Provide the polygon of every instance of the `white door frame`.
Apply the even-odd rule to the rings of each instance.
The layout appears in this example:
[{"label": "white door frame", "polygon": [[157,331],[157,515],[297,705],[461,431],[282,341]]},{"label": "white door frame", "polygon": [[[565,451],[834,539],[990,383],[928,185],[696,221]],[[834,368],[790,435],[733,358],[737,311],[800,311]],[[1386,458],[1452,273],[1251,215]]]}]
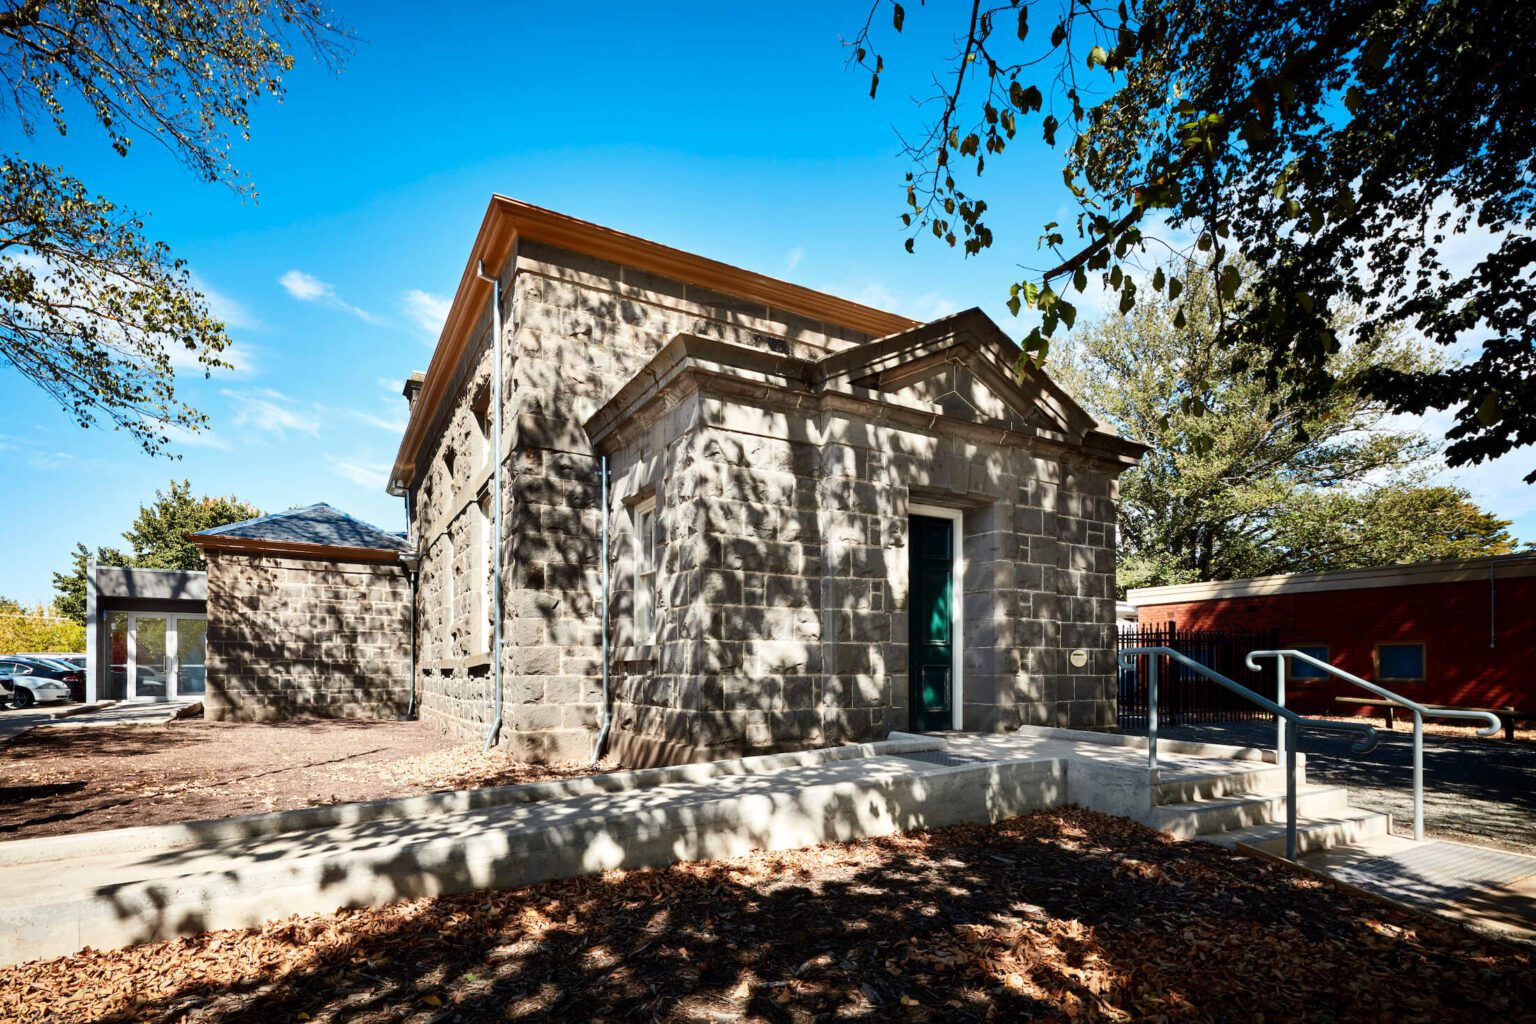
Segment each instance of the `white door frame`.
[{"label": "white door frame", "polygon": [[[179,620],[206,620],[208,615],[172,612],[150,611],[127,611],[128,621],[127,666],[124,694],[126,700],[159,701],[170,700],[180,696],[178,625]],[[166,620],[166,693],[159,696],[140,696],[137,691],[137,630],[140,617],[145,618],[158,618]]]},{"label": "white door frame", "polygon": [[[919,516],[949,520],[953,526],[951,628],[952,636],[952,729],[963,730],[964,681],[963,676],[964,651],[963,632],[964,571],[965,565],[963,550],[963,510],[909,502],[909,516]],[[909,606],[911,597],[911,583],[909,578],[908,587]],[[909,684],[910,688],[910,663],[909,659]]]}]

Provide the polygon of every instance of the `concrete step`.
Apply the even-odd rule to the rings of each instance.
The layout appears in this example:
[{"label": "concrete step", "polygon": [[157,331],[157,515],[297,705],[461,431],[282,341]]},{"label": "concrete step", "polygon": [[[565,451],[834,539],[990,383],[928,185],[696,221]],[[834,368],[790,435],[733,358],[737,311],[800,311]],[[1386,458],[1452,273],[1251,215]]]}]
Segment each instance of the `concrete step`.
[{"label": "concrete step", "polygon": [[[1152,808],[1147,824],[1185,839],[1285,820],[1286,797],[1282,794],[1260,793],[1182,802]],[[1299,817],[1312,818],[1331,815],[1348,810],[1348,791],[1343,787],[1305,786],[1297,791],[1297,808]]]},{"label": "concrete step", "polygon": [[[1368,840],[1390,833],[1391,815],[1360,809],[1348,809],[1334,814],[1303,817],[1298,820],[1297,837],[1297,855]],[[1283,820],[1225,831],[1200,835],[1199,839],[1232,849],[1248,849],[1283,857],[1286,852],[1286,826]]]},{"label": "concrete step", "polygon": [[[1231,762],[1232,766],[1221,771],[1206,774],[1176,773],[1164,773],[1154,792],[1154,803],[1159,806],[1176,805],[1196,801],[1251,794],[1283,794],[1285,790],[1284,768],[1256,761],[1247,763]],[[1298,785],[1305,785],[1305,770],[1297,768]]]}]

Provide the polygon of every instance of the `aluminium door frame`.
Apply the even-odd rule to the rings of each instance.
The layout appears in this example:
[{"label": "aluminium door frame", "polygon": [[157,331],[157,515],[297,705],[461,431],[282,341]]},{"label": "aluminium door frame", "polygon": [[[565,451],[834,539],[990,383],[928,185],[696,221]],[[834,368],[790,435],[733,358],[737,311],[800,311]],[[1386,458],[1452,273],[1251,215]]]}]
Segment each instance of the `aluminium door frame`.
[{"label": "aluminium door frame", "polygon": [[[178,622],[183,619],[207,621],[207,613],[183,613],[146,610],[124,612],[128,617],[127,669],[125,683],[125,700],[156,702],[170,701],[181,697],[180,663],[178,643],[179,635]],[[137,636],[138,622],[141,617],[150,618],[163,618],[166,622],[165,644],[167,669],[165,693],[161,696],[140,696],[137,691]]]},{"label": "aluminium door frame", "polygon": [[[963,628],[964,576],[965,562],[963,552],[963,510],[913,502],[908,506],[909,520],[913,516],[950,520],[953,529],[952,560],[951,607],[952,663],[951,728],[957,731],[963,730],[964,684],[963,672],[964,654]],[[912,581],[908,580],[908,600],[910,608]],[[908,541],[910,551],[911,536],[909,528]]]}]

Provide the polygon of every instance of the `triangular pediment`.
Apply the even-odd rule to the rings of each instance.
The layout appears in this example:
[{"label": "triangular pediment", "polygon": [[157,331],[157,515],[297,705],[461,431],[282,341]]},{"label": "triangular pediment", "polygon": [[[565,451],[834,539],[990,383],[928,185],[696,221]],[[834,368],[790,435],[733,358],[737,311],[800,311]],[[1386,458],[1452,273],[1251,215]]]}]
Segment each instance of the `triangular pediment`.
[{"label": "triangular pediment", "polygon": [[1015,370],[1020,349],[980,310],[972,309],[828,356],[817,364],[822,379],[889,395],[894,402],[927,406],[944,417],[1019,430],[1043,430],[1077,439],[1097,428],[1098,424],[1038,368],[1021,375]]}]

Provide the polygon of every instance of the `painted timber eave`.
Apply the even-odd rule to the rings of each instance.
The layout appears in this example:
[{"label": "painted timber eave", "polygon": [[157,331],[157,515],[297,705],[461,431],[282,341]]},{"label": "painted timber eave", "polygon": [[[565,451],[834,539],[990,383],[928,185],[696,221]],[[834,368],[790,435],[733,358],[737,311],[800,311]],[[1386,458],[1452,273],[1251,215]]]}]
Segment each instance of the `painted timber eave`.
[{"label": "painted timber eave", "polygon": [[502,275],[519,239],[534,241],[708,289],[877,337],[912,328],[917,321],[687,252],[500,195],[493,195],[472,247],[420,391],[412,409],[389,480],[389,490],[394,494],[414,484],[421,454],[435,434],[457,370],[484,311],[491,285],[478,277],[477,268],[481,260],[490,273]]},{"label": "painted timber eave", "polygon": [[1463,582],[1486,583],[1490,581],[1536,576],[1536,556],[1522,552],[1508,555],[1295,574],[1287,574],[1233,580],[1131,589],[1126,599],[1138,608],[1212,600],[1252,598],[1320,592]]},{"label": "painted timber eave", "polygon": [[399,561],[402,550],[345,546],[292,541],[278,541],[189,533],[186,538],[206,551],[233,552],[245,554],[333,561],[392,563]]}]

